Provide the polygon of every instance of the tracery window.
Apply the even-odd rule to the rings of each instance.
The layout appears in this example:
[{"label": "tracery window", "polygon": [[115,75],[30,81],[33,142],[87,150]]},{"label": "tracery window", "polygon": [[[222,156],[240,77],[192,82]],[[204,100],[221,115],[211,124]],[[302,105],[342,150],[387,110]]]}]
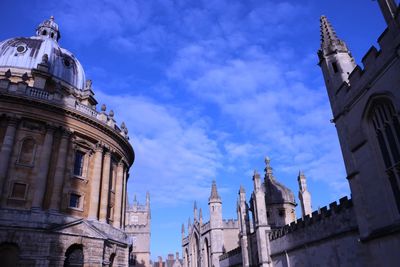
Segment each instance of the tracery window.
[{"label": "tracery window", "polygon": [[21,164],[30,166],[33,165],[35,155],[36,147],[36,142],[31,138],[26,138],[22,141],[19,154],[17,163]]},{"label": "tracery window", "polygon": [[400,126],[399,119],[392,104],[386,101],[387,102],[380,102],[373,107],[371,111],[371,120],[376,136],[385,166],[387,175],[393,192],[398,210],[400,213],[400,190],[399,186],[400,170]]}]

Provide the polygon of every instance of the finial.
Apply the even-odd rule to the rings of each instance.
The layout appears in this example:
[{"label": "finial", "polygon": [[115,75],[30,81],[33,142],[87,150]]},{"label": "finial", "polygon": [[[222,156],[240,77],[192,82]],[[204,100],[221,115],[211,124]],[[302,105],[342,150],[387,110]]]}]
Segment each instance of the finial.
[{"label": "finial", "polygon": [[245,192],[245,190],[243,186],[241,185],[240,184],[240,188],[239,192],[240,194],[244,194]]},{"label": "finial", "polygon": [[54,15],[50,16],[50,20],[54,21],[54,16],[52,16]]},{"label": "finial", "polygon": [[123,122],[122,122],[120,127],[121,129],[125,129],[126,127],[125,123]]},{"label": "finial", "polygon": [[198,202],[194,201],[194,210],[197,210],[197,203]]},{"label": "finial", "polygon": [[102,104],[101,109],[102,112],[105,112],[106,110],[106,105],[104,104]]},{"label": "finial", "polygon": [[270,159],[267,155],[265,158],[265,163],[267,167],[270,167]]},{"label": "finial", "polygon": [[112,119],[114,116],[114,111],[112,110],[110,110],[109,115]]},{"label": "finial", "polygon": [[202,213],[202,209],[200,208],[199,213],[199,217],[201,220],[203,216]]},{"label": "finial", "polygon": [[185,232],[185,227],[183,222],[182,224],[181,233],[184,234]]},{"label": "finial", "polygon": [[85,88],[87,89],[91,89],[92,85],[92,81],[93,80],[89,79],[87,81],[86,79],[86,84]]}]

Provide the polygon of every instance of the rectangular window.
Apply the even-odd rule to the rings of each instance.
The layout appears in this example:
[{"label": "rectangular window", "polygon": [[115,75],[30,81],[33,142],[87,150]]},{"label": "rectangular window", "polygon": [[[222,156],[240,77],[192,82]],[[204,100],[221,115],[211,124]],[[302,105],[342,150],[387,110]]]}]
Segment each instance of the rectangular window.
[{"label": "rectangular window", "polygon": [[12,188],[11,197],[11,198],[20,199],[25,199],[25,197],[26,189],[27,185],[22,183],[14,183]]},{"label": "rectangular window", "polygon": [[334,62],[332,62],[332,66],[335,74],[336,73],[338,72],[338,68],[336,63]]},{"label": "rectangular window", "polygon": [[71,193],[70,196],[69,207],[76,208],[80,208],[80,200],[81,196],[77,194]]},{"label": "rectangular window", "polygon": [[83,172],[83,168],[84,158],[85,154],[84,153],[80,151],[76,151],[75,154],[74,171],[74,175],[78,176],[82,176]]}]

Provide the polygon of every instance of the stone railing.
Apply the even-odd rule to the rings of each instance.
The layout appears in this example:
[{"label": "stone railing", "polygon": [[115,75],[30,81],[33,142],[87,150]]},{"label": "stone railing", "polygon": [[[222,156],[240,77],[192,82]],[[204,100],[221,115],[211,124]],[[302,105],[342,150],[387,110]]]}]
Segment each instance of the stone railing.
[{"label": "stone railing", "polygon": [[26,92],[27,95],[30,96],[41,99],[49,100],[49,93],[43,90],[38,89],[30,87],[27,87]]},{"label": "stone railing", "polygon": [[97,118],[98,112],[89,107],[78,102],[76,102],[75,106],[76,110],[77,110],[86,114],[93,117]]}]

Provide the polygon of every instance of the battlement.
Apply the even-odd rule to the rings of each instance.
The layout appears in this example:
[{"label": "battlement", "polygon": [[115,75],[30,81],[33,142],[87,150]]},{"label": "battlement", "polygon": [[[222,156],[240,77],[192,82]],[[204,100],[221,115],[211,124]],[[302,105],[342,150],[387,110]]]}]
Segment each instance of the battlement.
[{"label": "battlement", "polygon": [[[348,77],[348,83],[343,84],[335,89],[335,105],[338,109],[333,111],[335,118],[339,117],[343,111],[350,107],[365,91],[373,87],[377,80],[382,75],[382,71],[389,67],[397,59],[400,52],[400,37],[395,31],[399,29],[391,29],[387,28],[379,37],[377,41],[380,47],[371,46],[361,60],[363,66],[357,65]],[[400,21],[399,15],[395,18]]]},{"label": "battlement", "polygon": [[230,228],[230,229],[234,228],[238,228],[239,227],[238,222],[238,220],[234,219],[229,219],[227,220],[223,220],[223,226],[224,230],[226,228]]},{"label": "battlement", "polygon": [[352,209],[353,205],[352,200],[345,196],[339,200],[339,204],[335,202],[330,203],[329,206],[325,206],[316,211],[313,212],[311,217],[308,215],[293,222],[281,228],[273,230],[270,234],[270,240],[275,240],[281,238],[286,235],[297,231],[301,229],[308,230],[306,229],[310,227],[316,225],[326,225],[328,221],[333,221],[346,222],[344,221],[340,221],[342,218],[341,214],[348,212],[352,213],[353,211]]}]

